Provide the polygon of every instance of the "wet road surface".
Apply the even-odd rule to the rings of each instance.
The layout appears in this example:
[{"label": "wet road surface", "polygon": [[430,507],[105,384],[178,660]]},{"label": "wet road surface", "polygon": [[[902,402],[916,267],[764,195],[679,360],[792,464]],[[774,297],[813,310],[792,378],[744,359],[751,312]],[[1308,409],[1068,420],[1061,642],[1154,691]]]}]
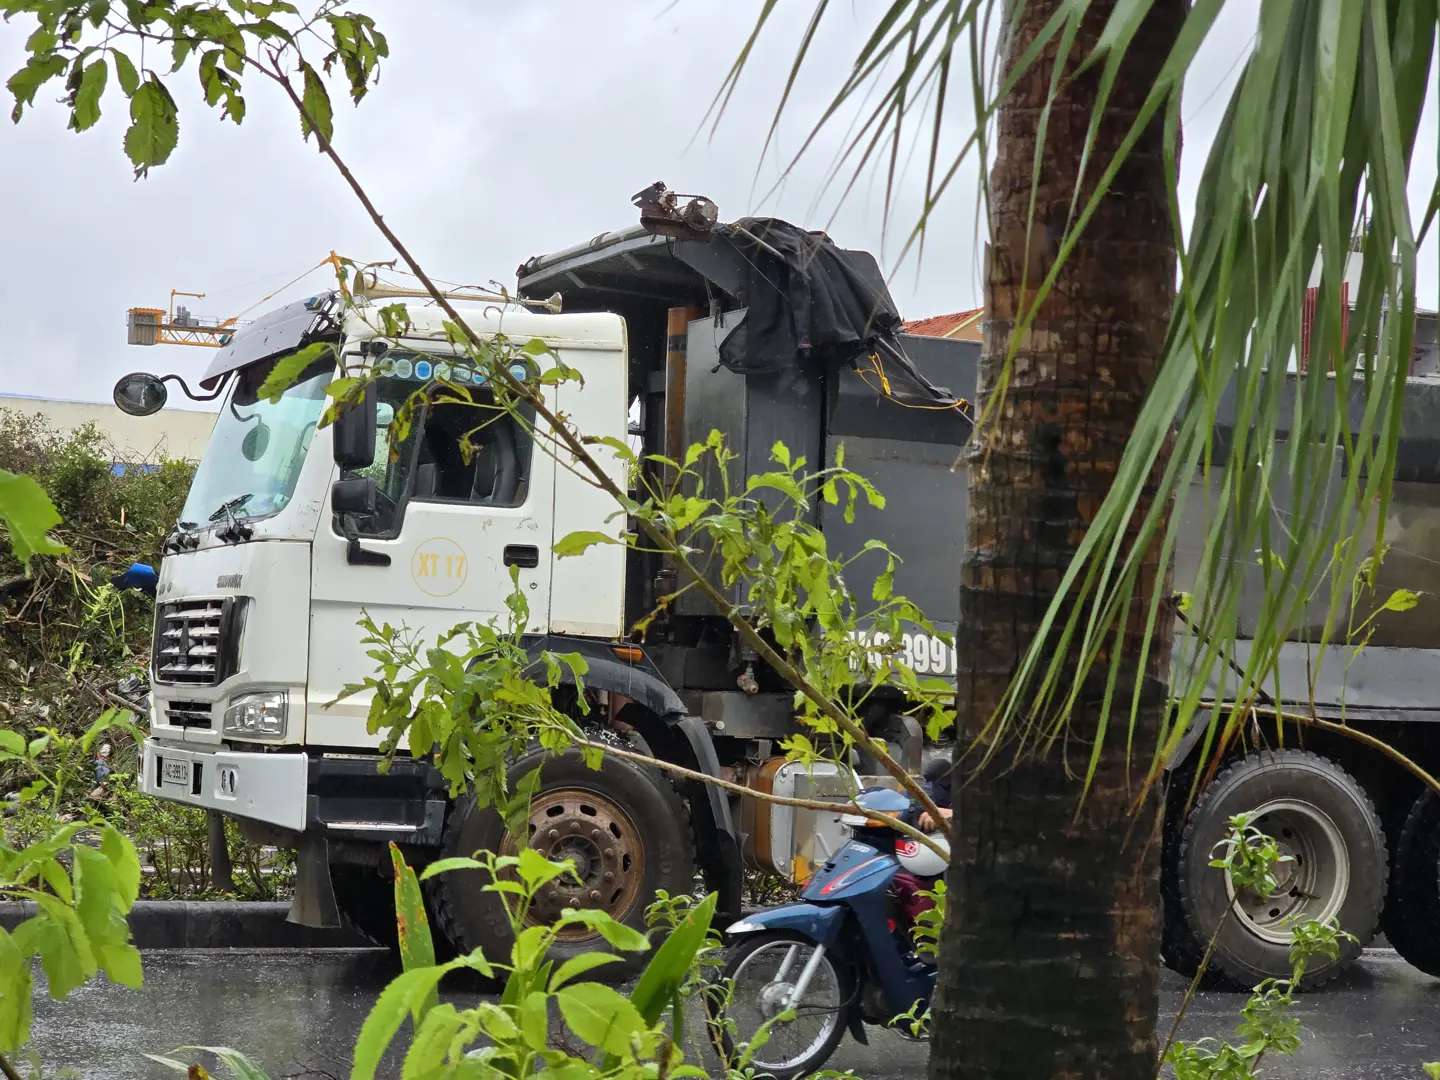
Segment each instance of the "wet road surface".
[{"label": "wet road surface", "polygon": [[[46,1077],[70,1067],[87,1080],[145,1080],[178,1075],[142,1058],[141,1051],[164,1053],[183,1044],[230,1046],[248,1053],[268,1070],[272,1080],[348,1076],[353,1042],[375,998],[398,969],[387,953],[374,951],[155,951],[145,954],[145,988],[136,992],[95,981],[61,1003],[37,999],[33,1046],[46,1064]],[[1314,1080],[1419,1080],[1421,1062],[1440,1060],[1440,982],[1415,971],[1387,950],[1372,950],[1342,979],[1300,1001],[1303,1047],[1294,1057],[1265,1062],[1266,1077]],[[847,1036],[829,1066],[850,1069],[868,1080],[923,1076],[925,1048],[872,1028],[868,1049]],[[1181,1036],[1231,1035],[1245,995],[1212,992],[1200,995],[1187,1013]],[[1162,1036],[1185,988],[1181,979],[1166,972]],[[479,988],[460,987],[441,994],[461,1008],[479,999]],[[380,1075],[399,1076],[397,1058]]]}]

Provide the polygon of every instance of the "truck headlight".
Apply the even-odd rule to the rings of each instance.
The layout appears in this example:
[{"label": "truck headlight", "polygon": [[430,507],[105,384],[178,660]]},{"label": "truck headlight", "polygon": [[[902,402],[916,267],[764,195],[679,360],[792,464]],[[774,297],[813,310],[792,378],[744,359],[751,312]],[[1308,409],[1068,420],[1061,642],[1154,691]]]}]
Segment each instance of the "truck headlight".
[{"label": "truck headlight", "polygon": [[236,696],[224,713],[222,728],[224,734],[242,738],[281,738],[286,734],[288,703],[286,690],[247,693]]}]

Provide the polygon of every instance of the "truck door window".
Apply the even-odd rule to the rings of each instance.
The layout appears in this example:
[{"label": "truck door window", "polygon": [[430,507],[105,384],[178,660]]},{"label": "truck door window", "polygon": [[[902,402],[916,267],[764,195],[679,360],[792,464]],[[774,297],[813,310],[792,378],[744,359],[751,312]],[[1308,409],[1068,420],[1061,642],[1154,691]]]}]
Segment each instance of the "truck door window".
[{"label": "truck door window", "polygon": [[[378,407],[375,464],[354,474],[374,478],[378,487],[377,512],[357,523],[361,536],[393,537],[399,534],[407,502],[421,502],[513,507],[525,503],[534,449],[529,416],[523,424],[495,406],[493,396],[482,386],[475,386],[463,367],[417,361],[401,353],[390,356],[389,374],[376,381]],[[412,397],[416,402],[405,430],[394,419]],[[414,377],[433,375],[438,367],[444,382]],[[470,400],[452,388],[464,384]]]}]

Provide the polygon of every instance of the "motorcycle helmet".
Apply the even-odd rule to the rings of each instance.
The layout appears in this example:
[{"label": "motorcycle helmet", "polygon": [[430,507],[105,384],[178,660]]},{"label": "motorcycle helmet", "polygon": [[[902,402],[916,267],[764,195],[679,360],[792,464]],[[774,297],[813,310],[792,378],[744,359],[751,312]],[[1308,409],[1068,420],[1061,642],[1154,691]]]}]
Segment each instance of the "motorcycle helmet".
[{"label": "motorcycle helmet", "polygon": [[928,846],[910,837],[898,837],[895,844],[896,857],[904,870],[921,878],[932,878],[944,873],[948,865],[948,844],[939,833],[930,836],[947,854],[943,857]]}]

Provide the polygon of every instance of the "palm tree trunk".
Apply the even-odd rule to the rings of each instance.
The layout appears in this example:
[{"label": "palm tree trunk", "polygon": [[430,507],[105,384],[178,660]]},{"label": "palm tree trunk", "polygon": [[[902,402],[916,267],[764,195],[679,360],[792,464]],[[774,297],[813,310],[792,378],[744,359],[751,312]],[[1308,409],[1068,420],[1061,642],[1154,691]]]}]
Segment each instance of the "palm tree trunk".
[{"label": "palm tree trunk", "polygon": [[[1176,259],[1167,204],[1162,125],[1158,120],[1133,151],[1018,348],[1000,409],[977,436],[969,465],[969,506],[958,647],[961,664],[957,727],[962,748],[954,785],[957,832],[932,1031],[930,1080],[990,1078],[1154,1080],[1159,976],[1158,797],[1134,809],[1164,715],[1171,630],[1166,619],[1142,672],[1138,651],[1149,598],[1170,579],[1154,549],[1137,590],[1121,654],[1130,660],[1089,791],[1081,800],[1082,778],[1098,735],[1104,673],[1084,688],[1064,739],[1045,750],[1019,747],[1019,728],[992,737],[987,728],[1090,521],[1106,494],[1162,355],[1174,290]],[[986,325],[979,389],[982,408],[996,390],[1019,316],[1051,266],[1066,224],[1103,65],[1068,79],[1050,112],[1029,245],[1026,239],[1038,129],[1057,59],[1054,44],[1024,76],[999,113],[991,184],[992,246],[987,256]],[[1120,70],[1088,161],[1081,206],[1142,105],[1186,15],[1187,0],[1156,0]],[[1060,0],[1008,0],[1004,63],[1013,64],[1060,5]],[[1090,53],[1116,2],[1092,0],[1066,67],[1072,72]],[[1143,699],[1135,729],[1127,728],[1130,692],[1138,681]]]}]

